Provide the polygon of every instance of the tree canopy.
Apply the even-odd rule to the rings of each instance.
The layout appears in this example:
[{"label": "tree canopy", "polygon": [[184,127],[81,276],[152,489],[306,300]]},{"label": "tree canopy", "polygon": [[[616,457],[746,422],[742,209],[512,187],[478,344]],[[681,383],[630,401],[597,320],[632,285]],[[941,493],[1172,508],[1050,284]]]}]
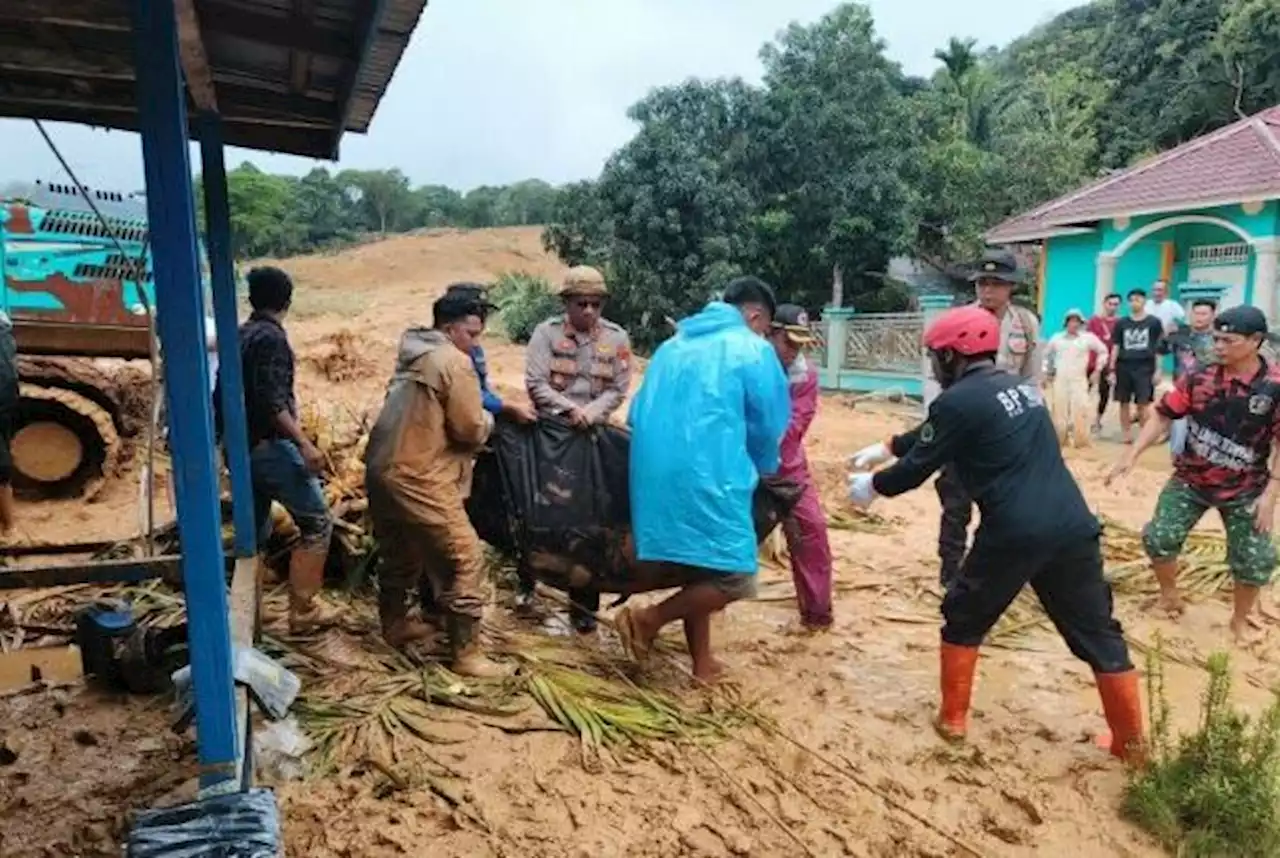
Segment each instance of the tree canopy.
[{"label": "tree canopy", "polygon": [[[383,235],[421,228],[454,227],[469,228],[547,224],[552,221],[561,191],[537,178],[499,187],[481,187],[465,193],[439,185],[413,187],[401,170],[344,170],[335,174],[318,167],[301,177],[266,173],[248,162],[228,171],[227,178],[234,252],[239,257],[298,254],[342,246],[367,235]],[[202,195],[202,185],[196,180],[197,195]]]},{"label": "tree canopy", "polygon": [[654,90],[631,110],[637,134],[608,161],[598,179],[564,189],[543,242],[567,262],[604,265],[618,298],[610,311],[642,344],[664,335],[664,316],[689,313],[736,272],[757,273],[774,283],[785,298],[819,310],[839,287],[846,302],[864,309],[901,309],[909,295],[886,275],[892,256],[913,256],[947,272],[982,250],[982,233],[1001,220],[1118,168],[1280,102],[1280,6],[1272,0],[1099,0],[1061,15],[1001,50],[958,34],[936,50],[937,70],[929,81],[908,77],[888,59],[867,6],[848,2],[809,26],[792,25],[761,50],[765,78],[758,88],[736,80],[693,81]]},{"label": "tree canopy", "polygon": [[438,185],[414,187],[400,170],[315,170],[300,178],[268,174],[246,163],[229,173],[233,236],[238,256],[279,255],[332,247],[360,237],[424,228],[545,224],[543,243],[567,264],[593,264],[605,270],[613,297],[609,315],[629,327],[638,345],[651,344],[667,333],[666,318],[690,314],[738,273],[758,274],[774,284],[784,298],[818,311],[839,291],[845,303],[867,310],[902,309],[911,293],[887,275],[894,256],[912,257],[946,273],[981,251],[983,232],[1003,218],[1280,101],[1280,5],[1274,0],[1099,0],[1064,13],[1002,49],[958,33],[935,51],[936,69],[929,79],[906,76],[888,56],[866,5],[847,2],[809,26],[793,24],[760,50],[764,78],[758,86],[739,79],[693,80],[653,90],[628,111],[638,129],[593,179],[556,188],[538,179],[462,192]]}]

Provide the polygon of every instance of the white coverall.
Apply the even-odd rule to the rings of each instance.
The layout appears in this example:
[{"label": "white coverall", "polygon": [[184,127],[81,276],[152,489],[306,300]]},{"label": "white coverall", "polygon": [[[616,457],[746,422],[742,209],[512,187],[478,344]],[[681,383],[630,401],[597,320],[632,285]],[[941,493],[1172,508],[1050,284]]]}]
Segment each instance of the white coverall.
[{"label": "white coverall", "polygon": [[1088,370],[1089,356],[1091,352],[1097,356],[1097,367],[1105,369],[1109,355],[1107,348],[1098,337],[1087,331],[1082,330],[1073,335],[1065,331],[1055,334],[1047,344],[1044,357],[1044,377],[1051,379],[1051,410],[1060,441],[1065,445],[1069,431],[1076,446],[1088,446],[1090,438],[1088,428],[1093,417]]}]

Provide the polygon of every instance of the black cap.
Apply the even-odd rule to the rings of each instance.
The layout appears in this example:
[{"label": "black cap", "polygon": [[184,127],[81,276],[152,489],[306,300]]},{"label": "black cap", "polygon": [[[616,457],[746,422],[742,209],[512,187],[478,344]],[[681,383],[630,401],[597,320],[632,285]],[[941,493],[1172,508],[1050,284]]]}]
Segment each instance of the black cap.
[{"label": "black cap", "polygon": [[1246,336],[1268,333],[1268,324],[1265,316],[1262,311],[1255,307],[1246,305],[1237,305],[1219,313],[1214,320],[1214,329],[1220,332],[1240,334]]},{"label": "black cap", "polygon": [[447,290],[445,294],[435,301],[432,308],[433,316],[433,325],[437,328],[450,323],[455,322],[470,316],[484,317],[483,305],[470,294],[464,291],[456,291],[451,295]]},{"label": "black cap", "polygon": [[467,282],[461,282],[450,285],[445,292],[445,296],[462,296],[475,302],[482,311],[482,315],[500,308],[489,300],[487,287],[479,283]]},{"label": "black cap", "polygon": [[1012,253],[1000,250],[987,250],[982,257],[974,266],[969,278],[970,282],[977,282],[981,280],[996,280],[1015,286],[1022,284],[1022,278],[1019,273],[1017,260]]},{"label": "black cap", "polygon": [[785,330],[790,340],[797,345],[807,345],[815,341],[807,312],[801,306],[793,304],[782,304],[777,306],[772,318],[771,327],[776,330]]}]

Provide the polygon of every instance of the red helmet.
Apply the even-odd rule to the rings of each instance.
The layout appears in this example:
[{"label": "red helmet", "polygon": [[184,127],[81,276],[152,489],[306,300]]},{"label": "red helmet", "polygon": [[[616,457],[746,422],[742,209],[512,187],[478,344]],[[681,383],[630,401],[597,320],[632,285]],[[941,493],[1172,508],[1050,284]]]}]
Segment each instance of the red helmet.
[{"label": "red helmet", "polygon": [[928,349],[936,351],[952,350],[963,356],[970,356],[998,352],[1000,337],[1000,323],[993,313],[978,306],[966,306],[946,311],[929,326],[924,335],[924,344]]}]

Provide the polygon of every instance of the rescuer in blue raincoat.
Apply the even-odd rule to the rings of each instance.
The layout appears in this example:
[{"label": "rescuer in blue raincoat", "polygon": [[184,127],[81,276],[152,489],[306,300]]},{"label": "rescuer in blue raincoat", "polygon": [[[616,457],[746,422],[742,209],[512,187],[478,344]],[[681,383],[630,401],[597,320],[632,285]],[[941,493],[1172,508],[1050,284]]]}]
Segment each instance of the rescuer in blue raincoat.
[{"label": "rescuer in blue raincoat", "polygon": [[681,591],[654,607],[620,610],[616,624],[631,655],[643,658],[663,625],[682,619],[696,677],[713,681],[722,669],[710,652],[710,616],[735,601],[754,596],[758,546],[752,516],[752,498],[760,477],[775,473],[779,465],[779,445],[788,425],[791,407],[787,378],[772,346],[764,339],[777,305],[773,290],[761,280],[750,276],[731,282],[722,297],[679,325],[677,334],[657,349],[631,407],[630,498],[637,559],[674,564],[688,570],[687,584]]}]

